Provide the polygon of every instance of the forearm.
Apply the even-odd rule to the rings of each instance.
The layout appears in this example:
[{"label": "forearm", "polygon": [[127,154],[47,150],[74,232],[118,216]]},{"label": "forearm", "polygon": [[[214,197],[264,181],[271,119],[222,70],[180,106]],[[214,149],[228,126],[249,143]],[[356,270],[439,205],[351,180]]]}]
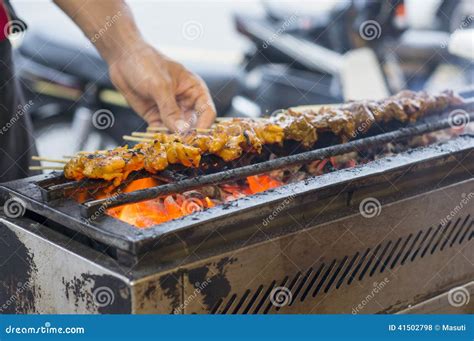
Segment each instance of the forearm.
[{"label": "forearm", "polygon": [[143,44],[143,40],[133,18],[131,11],[125,1],[121,0],[107,0],[103,1],[91,0],[53,0],[81,29],[89,40],[94,44],[102,56],[109,64],[134,47]]},{"label": "forearm", "polygon": [[181,131],[183,126],[177,123],[184,123],[185,130],[194,125],[198,128],[208,128],[212,123],[216,115],[212,99],[204,82],[180,64],[166,57],[144,41],[139,32],[129,8],[124,0],[53,0],[82,30],[108,63],[110,78],[115,86],[124,96],[132,108],[150,125],[160,125],[164,123],[167,127],[175,131]]}]

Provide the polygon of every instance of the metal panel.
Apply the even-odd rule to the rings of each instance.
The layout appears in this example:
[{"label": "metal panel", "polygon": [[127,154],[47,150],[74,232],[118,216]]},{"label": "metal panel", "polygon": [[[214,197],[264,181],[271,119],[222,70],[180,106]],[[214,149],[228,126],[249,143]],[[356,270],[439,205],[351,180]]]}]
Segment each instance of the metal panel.
[{"label": "metal panel", "polygon": [[14,224],[0,216],[0,290],[0,313],[40,313],[44,314],[85,313],[131,313],[131,293],[128,279],[116,271],[109,270],[116,268],[107,257],[96,251],[87,248],[38,224],[30,223],[23,219],[16,219]]},{"label": "metal panel", "polygon": [[469,282],[469,283],[452,288],[450,290],[414,306],[408,308],[399,312],[401,314],[472,314],[474,311],[474,282]]},{"label": "metal panel", "polygon": [[[474,179],[462,183],[438,189],[425,195],[420,195],[382,206],[379,215],[369,219],[359,214],[321,225],[311,225],[307,229],[196,263],[184,269],[184,298],[194,297],[186,306],[186,313],[350,313],[394,312],[418,303],[457,284],[465,283],[474,277],[474,250],[472,243],[474,232],[474,204],[465,205],[444,227],[441,220],[463,199],[462,193],[474,193]],[[277,287],[286,287],[280,291],[281,302],[272,303],[270,298]],[[200,294],[196,296],[197,283],[209,282]],[[353,199],[360,202],[361,197]]]}]

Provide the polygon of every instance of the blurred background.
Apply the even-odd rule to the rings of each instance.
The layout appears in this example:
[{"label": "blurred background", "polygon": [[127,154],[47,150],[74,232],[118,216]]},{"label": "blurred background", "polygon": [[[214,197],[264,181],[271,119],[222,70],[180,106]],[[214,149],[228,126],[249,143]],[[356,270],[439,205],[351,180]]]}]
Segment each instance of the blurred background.
[{"label": "blurred background", "polygon": [[[474,2],[462,0],[360,1],[223,1],[131,1],[129,3],[145,38],[162,52],[181,62],[200,75],[208,84],[220,116],[239,116],[256,117],[270,114],[277,109],[300,105],[335,103],[355,99],[384,97],[404,89],[433,91],[466,89],[473,84],[474,24]],[[27,32],[14,37],[16,67],[27,101],[32,100],[31,112],[40,154],[55,157],[72,154],[80,150],[97,150],[123,144],[122,136],[145,127],[144,122],[130,110],[121,96],[114,89],[107,75],[107,68],[90,42],[69,19],[52,2],[45,0],[13,1],[17,13],[28,25]],[[113,112],[114,122],[105,129],[93,122],[94,113],[101,110]],[[114,17],[103,20],[114,22]]]}]

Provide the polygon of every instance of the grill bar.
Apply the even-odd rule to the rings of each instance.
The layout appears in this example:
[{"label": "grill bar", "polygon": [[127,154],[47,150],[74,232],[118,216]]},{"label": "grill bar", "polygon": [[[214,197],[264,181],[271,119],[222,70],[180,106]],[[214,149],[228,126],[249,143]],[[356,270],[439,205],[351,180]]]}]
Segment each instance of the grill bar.
[{"label": "grill bar", "polygon": [[[304,164],[309,162],[355,151],[405,138],[423,134],[452,127],[453,123],[453,118],[447,118],[437,121],[420,124],[410,127],[402,128],[396,131],[386,133],[353,141],[347,143],[279,158],[273,160],[207,175],[198,176],[181,181],[158,186],[127,193],[122,193],[111,198],[100,199],[84,202],[81,206],[81,216],[88,217],[105,212],[105,209],[148,200],[161,196],[181,192],[198,188],[203,186],[223,183],[243,179],[249,176],[255,175],[291,166]],[[469,121],[474,119],[474,113],[469,113],[467,117]]]},{"label": "grill bar", "polygon": [[[46,181],[37,183],[40,189],[43,200],[50,202],[54,200],[63,198],[78,190],[88,190],[104,188],[111,184],[102,180],[89,179],[78,181],[71,181],[61,177],[58,178],[49,179]],[[164,183],[168,183],[180,181],[187,177],[177,172],[172,172],[169,170],[165,170],[156,174],[152,175],[146,172],[133,172],[121,185],[127,185],[133,181],[148,177],[152,177]]]}]

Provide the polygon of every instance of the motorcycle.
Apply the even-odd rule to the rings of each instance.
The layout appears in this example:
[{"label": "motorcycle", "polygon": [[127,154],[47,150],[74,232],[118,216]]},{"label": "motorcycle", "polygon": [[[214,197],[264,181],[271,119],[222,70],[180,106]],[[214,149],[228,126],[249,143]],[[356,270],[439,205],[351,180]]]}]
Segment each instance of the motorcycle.
[{"label": "motorcycle", "polygon": [[[451,32],[444,30],[437,19],[433,17],[433,22],[438,24],[428,29],[415,29],[411,27],[405,1],[355,1],[339,2],[325,13],[314,13],[295,5],[291,6],[266,1],[264,18],[236,14],[235,19],[236,29],[251,41],[251,48],[247,51],[244,63],[247,72],[246,95],[260,106],[270,111],[290,105],[301,105],[321,103],[336,103],[346,100],[386,96],[405,89],[419,90],[431,88],[436,72],[446,64],[460,70],[472,70],[466,60],[450,54],[447,47]],[[473,18],[466,6],[466,1],[443,1],[437,6],[455,8],[449,13],[458,13],[449,18],[452,26],[464,29]],[[468,83],[472,78],[472,72],[468,72],[461,82]]]}]

